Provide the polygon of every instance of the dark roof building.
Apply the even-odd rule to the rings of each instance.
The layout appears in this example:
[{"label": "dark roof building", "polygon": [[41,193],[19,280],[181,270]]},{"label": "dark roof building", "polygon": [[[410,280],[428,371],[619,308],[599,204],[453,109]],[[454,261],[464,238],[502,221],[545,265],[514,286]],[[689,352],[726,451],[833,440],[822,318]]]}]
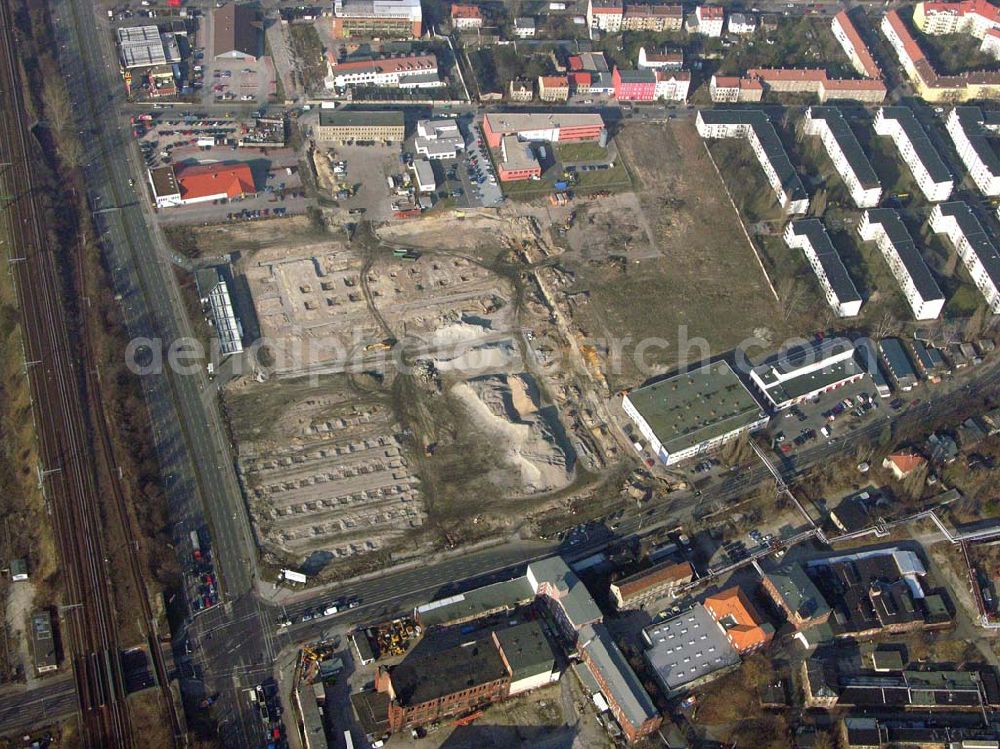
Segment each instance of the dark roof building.
[{"label": "dark roof building", "polygon": [[784,233],[785,242],[791,247],[802,249],[818,280],[828,302],[839,317],[849,317],[859,314],[862,304],[862,299],[846,268],[840,255],[832,243],[822,222],[817,219],[802,219],[789,222]]},{"label": "dark roof building", "polygon": [[213,37],[215,59],[224,58],[254,61],[260,56],[260,28],[256,9],[251,6],[231,3],[214,11],[213,16],[214,31]]},{"label": "dark roof building", "polygon": [[827,622],[831,614],[831,609],[816,586],[799,564],[789,563],[771,572],[765,573],[762,580],[763,586],[776,605],[783,610],[791,623],[797,628],[803,628]]},{"label": "dark roof building", "polygon": [[535,620],[494,632],[493,637],[502,658],[511,676],[510,696],[547,684],[558,677],[554,652],[539,622]]},{"label": "dark roof building", "polygon": [[879,343],[879,348],[887,370],[895,382],[897,388],[908,391],[918,383],[918,378],[902,343],[899,338],[884,338]]},{"label": "dark roof building", "polygon": [[376,675],[376,690],[389,695],[388,726],[394,732],[411,726],[428,724],[450,716],[458,715],[500,700],[507,696],[511,681],[510,674],[492,637],[468,643],[431,655],[410,656],[394,667],[380,667]]},{"label": "dark roof building", "polygon": [[56,649],[51,614],[46,609],[31,615],[31,644],[36,673],[41,674],[54,671],[58,669]]}]

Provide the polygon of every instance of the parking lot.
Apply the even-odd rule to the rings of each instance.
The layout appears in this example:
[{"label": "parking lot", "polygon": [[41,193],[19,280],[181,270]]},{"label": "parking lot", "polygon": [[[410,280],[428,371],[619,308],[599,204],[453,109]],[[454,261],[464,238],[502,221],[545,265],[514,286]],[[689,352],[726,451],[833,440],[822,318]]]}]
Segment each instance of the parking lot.
[{"label": "parking lot", "polygon": [[391,215],[390,201],[387,177],[401,172],[404,168],[399,159],[400,150],[398,146],[374,145],[349,145],[338,143],[334,144],[323,144],[323,148],[334,160],[344,162],[343,172],[335,175],[339,186],[353,193],[348,197],[337,196],[338,204],[349,211],[363,212],[365,219],[377,222],[386,221]]},{"label": "parking lot", "polygon": [[[193,50],[195,64],[203,66],[203,85],[201,93],[203,103],[227,102],[256,102],[264,105],[276,92],[276,75],[272,58],[263,56],[254,61],[229,59],[221,60],[214,59],[213,38],[214,13],[206,13],[201,19],[196,39],[197,45]],[[263,33],[260,37],[260,54],[263,55]]]},{"label": "parking lot", "polygon": [[889,405],[877,395],[875,385],[870,376],[865,375],[862,379],[822,395],[817,398],[778,413],[770,421],[767,431],[768,437],[775,449],[786,455],[793,454],[796,450],[819,441],[832,441],[849,435],[858,427],[869,423],[873,418],[883,418]]}]

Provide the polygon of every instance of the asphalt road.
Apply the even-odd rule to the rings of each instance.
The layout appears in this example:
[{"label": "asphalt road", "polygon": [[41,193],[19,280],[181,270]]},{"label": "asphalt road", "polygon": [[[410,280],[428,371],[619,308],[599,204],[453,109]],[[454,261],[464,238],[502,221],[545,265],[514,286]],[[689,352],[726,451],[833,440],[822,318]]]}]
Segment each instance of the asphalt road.
[{"label": "asphalt road", "polygon": [[40,726],[49,725],[78,711],[79,707],[75,682],[67,673],[64,679],[43,681],[37,688],[30,690],[5,690],[0,697],[0,735],[12,735],[36,729]]}]

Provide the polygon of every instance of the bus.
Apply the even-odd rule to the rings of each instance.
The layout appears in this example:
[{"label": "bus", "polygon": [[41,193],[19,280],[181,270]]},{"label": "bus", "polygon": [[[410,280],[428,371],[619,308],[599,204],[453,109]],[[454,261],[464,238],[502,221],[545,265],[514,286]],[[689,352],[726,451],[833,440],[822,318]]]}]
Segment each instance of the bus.
[{"label": "bus", "polygon": [[354,745],[350,730],[345,730],[344,735],[344,742],[347,749],[354,749]]}]

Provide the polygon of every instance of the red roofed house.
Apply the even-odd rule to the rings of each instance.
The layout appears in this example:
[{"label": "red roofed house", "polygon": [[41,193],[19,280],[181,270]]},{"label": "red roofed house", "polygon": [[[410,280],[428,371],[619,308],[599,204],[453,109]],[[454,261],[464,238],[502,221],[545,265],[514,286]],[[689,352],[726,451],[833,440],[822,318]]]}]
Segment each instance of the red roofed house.
[{"label": "red roofed house", "polygon": [[883,460],[883,467],[890,469],[897,480],[901,480],[905,478],[918,468],[926,464],[926,460],[922,456],[910,453],[898,453],[890,455]]},{"label": "red roofed house", "polygon": [[867,46],[861,38],[857,30],[846,11],[842,10],[832,20],[832,30],[835,37],[840,43],[855,69],[859,74],[869,78],[881,78],[881,70],[874,60]]},{"label": "red roofed house", "polygon": [[774,635],[774,627],[768,622],[764,621],[746,594],[737,585],[705,598],[703,605],[722,628],[733,647],[742,655],[758,650],[771,641]]},{"label": "red roofed house", "polygon": [[225,198],[231,199],[256,194],[255,184],[250,167],[244,163],[229,164],[219,163],[184,167],[176,169],[176,177],[180,194],[180,205],[187,205]]},{"label": "red roofed house", "polygon": [[539,98],[543,101],[552,102],[558,101],[563,102],[567,101],[569,97],[569,81],[567,76],[539,76],[538,83]]},{"label": "red roofed house", "polygon": [[989,29],[1000,28],[1000,9],[985,0],[965,0],[961,2],[920,2],[914,7],[913,20],[915,26],[924,33],[935,35],[940,34],[967,33],[982,39]]},{"label": "red roofed house", "polygon": [[729,76],[719,76],[713,75],[710,81],[710,92],[713,103],[760,102],[763,95],[763,85],[759,80],[745,77]]},{"label": "red roofed house", "polygon": [[590,72],[576,71],[568,74],[568,78],[570,89],[576,94],[588,94],[591,90],[592,76]]},{"label": "red roofed house", "polygon": [[483,23],[483,18],[479,7],[473,5],[455,4],[451,4],[451,19],[453,28],[458,29],[473,29],[482,27]]}]

